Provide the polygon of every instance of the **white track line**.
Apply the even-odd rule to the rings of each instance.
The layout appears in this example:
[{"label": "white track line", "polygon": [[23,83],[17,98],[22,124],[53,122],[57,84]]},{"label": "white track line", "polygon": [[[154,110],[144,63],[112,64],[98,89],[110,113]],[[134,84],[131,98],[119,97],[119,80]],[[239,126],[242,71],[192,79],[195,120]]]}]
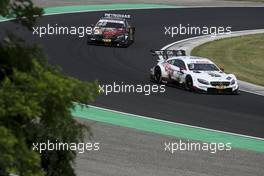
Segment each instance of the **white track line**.
[{"label": "white track line", "polygon": [[263,138],[252,136],[240,134],[229,132],[222,131],[220,130],[216,130],[208,128],[196,126],[184,124],[183,123],[179,123],[170,121],[163,120],[150,117],[142,116],[143,115],[138,115],[130,113],[127,113],[115,110],[99,107],[98,106],[88,105],[82,104],[84,105],[89,107],[89,106],[94,108],[106,111],[111,111],[109,112],[117,113],[125,115],[133,116],[137,117],[154,121],[162,122],[172,124],[179,125],[187,127],[189,127],[197,129],[220,133],[225,134],[236,136],[249,138],[253,139],[260,140],[264,141],[264,138]]}]

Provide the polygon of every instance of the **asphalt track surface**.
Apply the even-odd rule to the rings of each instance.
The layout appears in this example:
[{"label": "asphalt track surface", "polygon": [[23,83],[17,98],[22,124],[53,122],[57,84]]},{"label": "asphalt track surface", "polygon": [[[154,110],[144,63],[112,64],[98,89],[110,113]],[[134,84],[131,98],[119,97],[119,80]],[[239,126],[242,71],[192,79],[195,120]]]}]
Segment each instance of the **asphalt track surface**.
[{"label": "asphalt track surface", "polygon": [[[149,81],[149,69],[156,63],[156,59],[151,56],[149,52],[150,49],[159,49],[168,44],[181,39],[187,38],[192,36],[178,36],[173,38],[164,35],[164,26],[178,26],[180,23],[184,25],[190,24],[193,26],[232,26],[233,31],[239,30],[256,29],[264,28],[264,8],[197,8],[193,9],[163,9],[141,10],[117,11],[114,13],[130,13],[133,17],[132,23],[136,28],[136,42],[128,48],[122,48],[98,46],[90,46],[86,45],[86,39],[75,36],[51,36],[41,38],[17,29],[18,32],[28,40],[41,43],[48,54],[50,63],[60,65],[64,73],[84,80],[89,81],[97,79],[102,83],[110,83],[117,82],[127,84],[151,84]],[[150,96],[146,96],[142,94],[113,94],[106,96],[99,96],[94,105],[107,108],[161,119],[176,122],[219,130],[260,137],[264,137],[264,97],[243,92],[238,96],[216,95],[206,95],[187,92],[178,88],[166,87],[166,93],[161,94],[157,93]],[[71,26],[83,26],[96,23],[98,19],[105,12],[91,12],[87,13],[83,13],[48,16],[42,18],[38,24],[55,24]],[[1,29],[14,29],[14,25],[10,22],[0,24]]]}]

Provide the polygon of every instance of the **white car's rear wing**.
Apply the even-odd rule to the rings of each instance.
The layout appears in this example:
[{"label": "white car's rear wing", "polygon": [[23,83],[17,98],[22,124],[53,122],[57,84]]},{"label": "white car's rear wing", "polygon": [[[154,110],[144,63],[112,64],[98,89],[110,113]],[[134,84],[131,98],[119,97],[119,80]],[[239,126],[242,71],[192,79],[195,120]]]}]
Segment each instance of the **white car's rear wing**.
[{"label": "white car's rear wing", "polygon": [[150,50],[151,54],[154,56],[158,56],[159,58],[158,62],[159,61],[163,61],[175,56],[186,56],[186,51],[182,49],[178,49],[180,50]]}]

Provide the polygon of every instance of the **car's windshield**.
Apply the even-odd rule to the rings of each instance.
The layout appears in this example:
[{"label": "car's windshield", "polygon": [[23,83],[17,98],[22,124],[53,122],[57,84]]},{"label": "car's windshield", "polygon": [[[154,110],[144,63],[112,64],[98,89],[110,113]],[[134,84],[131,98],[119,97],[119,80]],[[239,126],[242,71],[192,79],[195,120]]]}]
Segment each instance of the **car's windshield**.
[{"label": "car's windshield", "polygon": [[219,71],[219,70],[216,65],[212,64],[198,63],[190,63],[192,64],[188,64],[188,66],[189,70],[193,70],[204,71]]},{"label": "car's windshield", "polygon": [[123,28],[124,26],[124,24],[122,23],[109,22],[105,21],[99,21],[96,26],[98,27],[107,28]]}]

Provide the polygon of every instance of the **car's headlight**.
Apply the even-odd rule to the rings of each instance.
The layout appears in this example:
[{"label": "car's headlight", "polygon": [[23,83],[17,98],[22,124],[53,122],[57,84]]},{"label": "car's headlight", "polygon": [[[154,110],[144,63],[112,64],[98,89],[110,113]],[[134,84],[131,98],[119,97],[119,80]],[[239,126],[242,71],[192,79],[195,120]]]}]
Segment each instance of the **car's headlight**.
[{"label": "car's headlight", "polygon": [[230,80],[233,78],[230,76],[229,76],[225,79]]},{"label": "car's headlight", "polygon": [[236,82],[234,78],[231,82],[231,85],[234,85]]},{"label": "car's headlight", "polygon": [[203,79],[197,79],[199,83],[207,85],[209,85],[209,82]]}]

